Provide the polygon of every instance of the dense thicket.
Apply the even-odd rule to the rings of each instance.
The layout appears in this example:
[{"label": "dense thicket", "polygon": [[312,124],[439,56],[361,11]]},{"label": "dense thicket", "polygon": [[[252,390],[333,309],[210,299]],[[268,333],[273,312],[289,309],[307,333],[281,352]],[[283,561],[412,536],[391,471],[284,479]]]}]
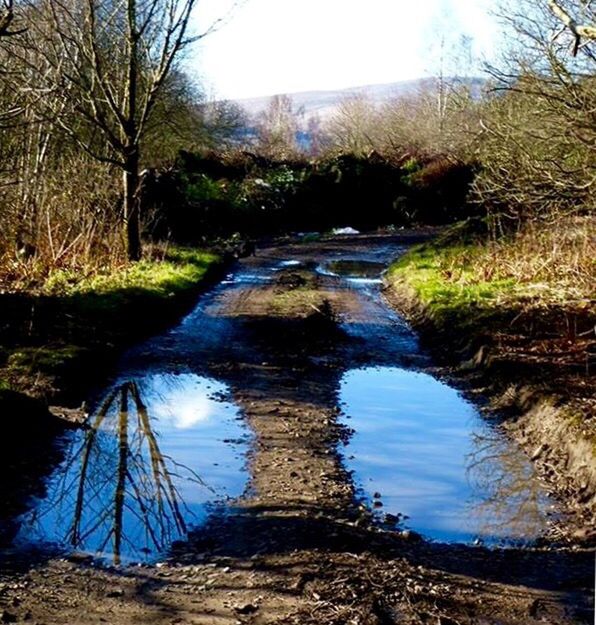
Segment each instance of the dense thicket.
[{"label": "dense thicket", "polygon": [[359,230],[370,230],[380,227],[399,227],[416,223],[439,224],[449,223],[475,212],[476,208],[465,202],[473,176],[473,166],[439,157],[418,159],[409,157],[399,163],[377,154],[362,156],[351,154],[332,155],[312,161],[302,159],[274,161],[248,153],[235,152],[227,157],[214,153],[204,155],[182,153],[171,170],[156,174],[145,187],[145,206],[148,212],[147,233],[158,239],[169,237],[187,243],[237,234],[252,236],[314,231],[325,232],[339,226],[350,226]]}]

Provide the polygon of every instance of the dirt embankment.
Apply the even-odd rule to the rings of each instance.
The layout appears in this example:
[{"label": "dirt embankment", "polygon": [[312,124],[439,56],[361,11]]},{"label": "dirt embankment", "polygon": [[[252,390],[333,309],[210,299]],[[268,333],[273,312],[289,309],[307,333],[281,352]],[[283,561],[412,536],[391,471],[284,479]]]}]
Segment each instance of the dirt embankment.
[{"label": "dirt embankment", "polygon": [[563,532],[560,537],[593,544],[596,536],[596,400],[593,395],[596,379],[590,369],[592,343],[585,332],[583,340],[567,338],[559,315],[532,316],[531,310],[525,316],[515,311],[497,311],[492,315],[474,318],[474,309],[469,309],[458,315],[437,318],[416,296],[410,287],[400,280],[391,280],[384,293],[393,306],[407,318],[420,334],[424,346],[428,348],[441,366],[440,373],[465,391],[485,398],[488,402],[487,409],[502,417],[501,426],[524,448],[548,486],[565,505],[572,516],[575,530]]},{"label": "dirt embankment", "polygon": [[[230,329],[216,349],[199,353],[214,376],[225,381],[254,433],[254,442],[248,464],[250,480],[247,490],[222,516],[216,516],[186,541],[174,544],[170,556],[158,565],[98,568],[91,558],[79,553],[64,559],[38,554],[36,560],[17,551],[3,553],[0,568],[0,617],[5,622],[68,624],[111,624],[279,625],[567,625],[592,622],[592,556],[588,551],[551,547],[496,549],[424,542],[411,533],[378,528],[354,498],[354,485],[342,462],[341,443],[350,433],[338,420],[336,383],[348,367],[394,362],[390,324],[374,323],[375,310],[335,278],[315,273],[313,265],[330,253],[366,253],[372,242],[366,238],[258,251],[258,257],[242,261],[241,269],[250,271],[262,264],[299,259],[303,268],[279,271],[273,281],[224,290],[206,313]],[[362,353],[362,343],[344,340],[334,322],[335,316],[353,319],[373,339],[376,349]],[[395,251],[410,241],[396,237],[385,244]]]}]

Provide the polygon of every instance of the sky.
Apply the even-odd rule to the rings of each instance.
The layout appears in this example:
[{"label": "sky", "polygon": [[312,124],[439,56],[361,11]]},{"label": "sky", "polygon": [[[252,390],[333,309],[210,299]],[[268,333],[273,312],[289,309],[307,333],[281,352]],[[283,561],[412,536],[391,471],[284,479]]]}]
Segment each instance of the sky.
[{"label": "sky", "polygon": [[451,62],[462,36],[472,37],[471,47],[477,68],[482,57],[490,57],[493,52],[496,26],[488,11],[489,0],[240,0],[240,6],[233,8],[234,0],[199,0],[193,19],[192,28],[195,33],[204,32],[218,19],[225,18],[218,29],[197,43],[187,59],[188,70],[213,98],[234,99],[304,91],[334,89],[412,79],[436,74],[442,41],[447,74],[453,66]]}]

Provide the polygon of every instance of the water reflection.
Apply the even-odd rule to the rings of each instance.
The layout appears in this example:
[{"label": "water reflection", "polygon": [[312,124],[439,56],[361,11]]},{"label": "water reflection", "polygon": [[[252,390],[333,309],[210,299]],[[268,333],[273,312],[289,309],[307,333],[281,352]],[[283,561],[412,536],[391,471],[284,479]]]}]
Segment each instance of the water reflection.
[{"label": "water reflection", "polygon": [[466,459],[467,465],[467,477],[472,491],[478,495],[478,499],[471,502],[470,513],[477,518],[485,536],[506,537],[523,542],[539,536],[545,529],[548,501],[536,478],[531,464],[525,455],[499,433],[488,428],[471,433],[472,450]]},{"label": "water reflection", "polygon": [[385,264],[372,261],[352,260],[337,260],[327,263],[328,269],[334,274],[343,276],[348,278],[361,279],[367,279],[380,278],[381,274],[386,268]]},{"label": "water reflection", "polygon": [[[341,396],[346,414],[352,417],[348,424],[356,430],[346,450],[348,468],[355,470],[355,478],[370,503],[382,512],[406,516],[405,525],[429,537],[441,540],[470,542],[478,538],[492,544],[530,541],[539,537],[546,528],[549,503],[533,474],[532,466],[519,448],[500,435],[453,389],[424,374],[388,367],[354,370],[345,375],[341,387]],[[380,493],[382,497],[374,502],[374,495]]]},{"label": "water reflection", "polygon": [[386,265],[372,261],[354,260],[334,260],[318,266],[315,270],[321,275],[335,277],[342,277],[350,284],[357,286],[380,285],[382,282],[382,273],[386,269]]},{"label": "water reflection", "polygon": [[189,525],[198,524],[207,515],[209,502],[240,493],[244,484],[243,457],[239,452],[246,435],[235,418],[238,414],[232,405],[216,400],[226,389],[216,382],[188,374],[184,375],[156,375],[118,383],[108,394],[91,419],[87,431],[73,435],[66,460],[53,478],[46,497],[23,519],[18,541],[49,543],[106,556],[118,564],[125,559],[150,559],[166,549],[173,541],[184,537]]},{"label": "water reflection", "polygon": [[259,273],[241,272],[228,274],[221,284],[226,285],[241,285],[264,284],[271,282],[274,278],[269,275],[264,275]]}]

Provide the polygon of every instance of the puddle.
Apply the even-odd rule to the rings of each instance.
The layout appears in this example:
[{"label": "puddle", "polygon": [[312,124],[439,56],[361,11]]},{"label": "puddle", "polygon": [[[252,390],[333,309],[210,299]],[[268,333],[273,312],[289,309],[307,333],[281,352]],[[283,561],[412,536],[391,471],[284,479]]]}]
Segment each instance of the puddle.
[{"label": "puddle", "polygon": [[335,260],[321,265],[317,268],[317,272],[322,275],[345,278],[347,281],[356,285],[380,284],[382,281],[382,273],[387,268],[385,264],[372,261],[356,260]]},{"label": "puddle", "polygon": [[156,560],[174,540],[184,539],[188,529],[204,522],[213,506],[224,505],[226,498],[240,495],[246,485],[245,452],[248,441],[247,432],[241,425],[236,407],[224,400],[227,389],[222,383],[190,374],[155,374],[118,382],[108,393],[89,420],[90,429],[72,433],[67,443],[66,459],[49,481],[47,495],[36,503],[31,511],[20,519],[21,526],[16,542],[91,553],[114,563]]},{"label": "puddle", "polygon": [[356,431],[345,449],[347,467],[354,471],[354,477],[365,499],[381,518],[387,513],[399,518],[399,526],[410,528],[429,538],[447,542],[480,542],[490,545],[527,544],[539,538],[546,529],[553,506],[535,478],[531,464],[519,448],[505,438],[479,415],[477,411],[453,389],[427,375],[390,367],[351,370],[342,379],[340,397],[345,415],[352,417],[345,422]]},{"label": "puddle", "polygon": [[350,278],[379,278],[386,268],[385,264],[372,261],[354,260],[336,260],[328,263],[327,266],[330,271],[336,274]]},{"label": "puddle", "polygon": [[243,285],[247,284],[250,285],[267,283],[273,281],[273,276],[265,275],[259,273],[240,272],[228,274],[221,284],[226,285]]}]

